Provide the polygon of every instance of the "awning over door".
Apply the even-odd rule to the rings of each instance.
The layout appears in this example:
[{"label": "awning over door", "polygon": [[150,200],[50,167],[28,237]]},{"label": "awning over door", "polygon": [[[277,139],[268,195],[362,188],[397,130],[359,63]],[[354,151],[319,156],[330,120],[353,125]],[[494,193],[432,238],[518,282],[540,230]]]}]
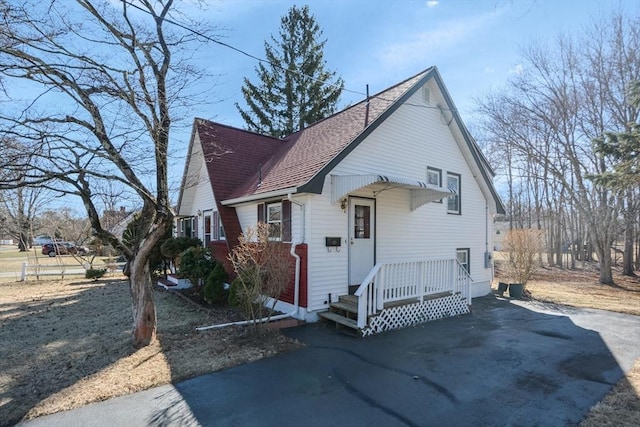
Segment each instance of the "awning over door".
[{"label": "awning over door", "polygon": [[370,186],[375,186],[379,187],[381,191],[394,188],[401,188],[410,190],[410,209],[413,211],[427,203],[447,197],[456,193],[446,188],[435,186],[422,181],[407,178],[376,174],[369,174],[365,175],[331,175],[331,180],[332,192],[331,196],[333,205],[352,192]]}]

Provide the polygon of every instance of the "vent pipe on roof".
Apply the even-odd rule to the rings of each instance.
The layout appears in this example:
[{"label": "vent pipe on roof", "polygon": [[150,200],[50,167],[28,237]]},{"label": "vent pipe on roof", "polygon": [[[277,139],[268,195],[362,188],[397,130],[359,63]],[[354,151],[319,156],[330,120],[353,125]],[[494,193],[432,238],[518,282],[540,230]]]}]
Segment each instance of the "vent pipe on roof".
[{"label": "vent pipe on roof", "polygon": [[366,88],[366,95],[365,114],[365,122],[364,124],[365,128],[368,124],[369,110],[369,86],[367,83]]},{"label": "vent pipe on roof", "polygon": [[259,166],[258,175],[258,186],[259,188],[262,184],[263,183],[262,178],[262,165]]}]

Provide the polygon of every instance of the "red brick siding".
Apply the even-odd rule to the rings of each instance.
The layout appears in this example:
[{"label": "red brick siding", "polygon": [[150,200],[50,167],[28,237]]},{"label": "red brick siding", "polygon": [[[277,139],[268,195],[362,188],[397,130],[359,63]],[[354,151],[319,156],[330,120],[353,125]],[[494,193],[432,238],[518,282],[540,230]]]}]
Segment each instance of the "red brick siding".
[{"label": "red brick siding", "polygon": [[213,256],[217,261],[222,263],[226,271],[229,275],[229,284],[235,278],[235,274],[233,266],[228,256],[229,255],[228,246],[226,241],[213,241],[208,244]]},{"label": "red brick siding", "polygon": [[[307,308],[307,244],[300,244],[296,246],[295,252],[300,258],[300,277],[299,300],[299,306]],[[295,258],[291,257],[292,273],[290,280],[289,285],[283,294],[281,295],[280,300],[288,303],[293,304],[295,296],[294,292],[295,278]],[[290,247],[290,244],[286,243],[282,243]]]},{"label": "red brick siding", "polygon": [[[307,299],[308,255],[307,257],[308,248],[307,244],[300,244],[296,246],[295,252],[300,258],[300,276],[299,299],[299,306],[307,308]],[[233,281],[236,275],[231,262],[228,257],[228,247],[226,241],[211,241],[209,246],[215,259],[220,262],[222,262],[225,269],[229,275],[229,282]],[[289,284],[285,292],[281,295],[280,300],[288,303],[293,304],[295,296],[294,292],[295,276],[295,257],[290,258],[292,270]],[[281,243],[289,249],[291,244],[287,243]]]}]

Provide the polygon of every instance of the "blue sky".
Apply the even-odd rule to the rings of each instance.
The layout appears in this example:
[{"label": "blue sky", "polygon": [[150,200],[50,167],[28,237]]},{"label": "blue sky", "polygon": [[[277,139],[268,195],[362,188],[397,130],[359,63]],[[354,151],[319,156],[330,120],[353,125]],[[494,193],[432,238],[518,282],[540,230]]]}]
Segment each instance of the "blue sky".
[{"label": "blue sky", "polygon": [[[308,3],[327,40],[325,47],[326,68],[337,72],[345,81],[345,90],[338,107],[362,101],[367,83],[373,95],[433,65],[438,67],[446,85],[463,119],[473,131],[474,99],[491,89],[504,85],[508,78],[522,69],[519,52],[520,48],[534,41],[548,42],[562,32],[572,34],[580,32],[595,19],[603,19],[619,9],[637,17],[640,13],[640,0],[335,0],[313,0],[306,2],[286,0],[206,0],[206,10],[199,10],[194,17],[220,29],[215,32],[220,40],[258,57],[264,57],[264,41],[279,32],[281,18],[292,5],[302,6]],[[202,82],[209,103],[193,106],[181,126],[172,129],[169,179],[175,202],[183,171],[193,117],[199,117],[241,128],[245,126],[234,104],[244,105],[241,90],[244,76],[256,82],[255,70],[257,61],[213,42],[200,47],[193,57],[217,78]],[[188,16],[196,9],[189,7],[195,0],[176,2]],[[77,206],[64,198],[58,201],[66,206]],[[78,202],[77,210],[80,214],[83,210]]]},{"label": "blue sky", "polygon": [[[437,66],[464,120],[470,123],[474,107],[473,99],[491,88],[503,85],[511,74],[520,71],[519,48],[533,41],[550,41],[561,32],[570,33],[580,32],[593,20],[608,16],[613,11],[622,10],[635,15],[640,14],[640,2],[612,0],[395,0],[319,0],[304,2],[281,0],[229,0],[212,2],[205,14],[211,22],[225,29],[219,32],[222,41],[259,57],[264,57],[263,41],[278,32],[281,18],[292,5],[309,5],[326,38],[325,57],[328,69],[336,71],[345,81],[345,88],[363,94],[368,83],[372,94],[380,91],[433,65]],[[222,46],[212,45],[205,48],[211,60],[207,65],[212,72],[220,75],[213,98],[220,102],[194,110],[194,115],[237,127],[244,127],[243,122],[234,106],[235,101],[242,103],[241,89],[243,76],[256,81],[254,70],[257,62]],[[363,95],[344,92],[340,106],[359,101]]]}]

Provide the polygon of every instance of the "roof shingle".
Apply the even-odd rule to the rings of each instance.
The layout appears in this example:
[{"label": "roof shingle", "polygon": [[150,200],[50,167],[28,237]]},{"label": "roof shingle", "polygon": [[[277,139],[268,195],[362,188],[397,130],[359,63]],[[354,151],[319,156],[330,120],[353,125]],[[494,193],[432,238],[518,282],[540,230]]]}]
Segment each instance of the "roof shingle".
[{"label": "roof shingle", "polygon": [[234,199],[304,185],[370,126],[390,107],[429,72],[430,68],[384,91],[312,125],[281,140],[226,126],[201,119],[197,119],[196,123],[211,181],[217,200]]}]

